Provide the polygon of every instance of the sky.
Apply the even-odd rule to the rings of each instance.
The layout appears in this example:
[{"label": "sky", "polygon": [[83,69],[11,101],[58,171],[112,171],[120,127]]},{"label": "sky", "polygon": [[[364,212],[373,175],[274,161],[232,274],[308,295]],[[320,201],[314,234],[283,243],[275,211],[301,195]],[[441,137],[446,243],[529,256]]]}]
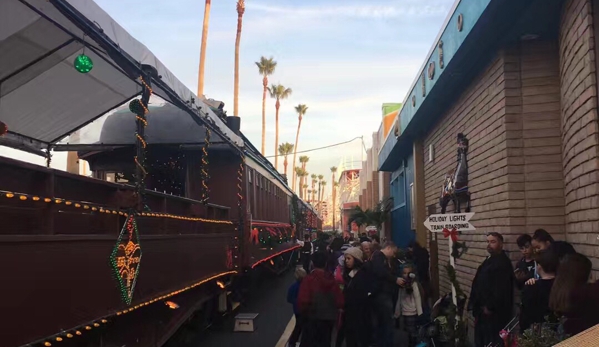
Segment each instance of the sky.
[{"label": "sky", "polygon": [[[259,150],[261,142],[262,79],[254,63],[262,56],[273,57],[279,63],[269,83],[280,83],[294,91],[289,99],[281,101],[279,132],[280,142],[294,142],[298,119],[293,106],[305,103],[309,109],[303,120],[300,132],[299,151],[330,145],[363,136],[367,149],[371,145],[372,133],[378,131],[382,118],[381,105],[387,102],[403,102],[451,7],[455,0],[301,0],[247,0],[240,49],[240,84],[239,103],[242,131]],[[197,78],[204,6],[204,0],[94,0],[134,37],[145,45],[194,93],[197,89]],[[235,0],[213,0],[208,37],[204,92],[206,97],[223,101],[229,115],[233,115],[234,50],[237,19]],[[344,145],[309,153],[308,172],[330,176],[330,167],[339,165],[342,160],[358,162],[365,157],[361,140]],[[266,157],[274,154],[275,120],[274,100],[267,99]],[[62,170],[66,166],[63,154],[55,156],[53,166]],[[18,154],[19,158],[41,164],[44,159]],[[16,156],[15,152],[1,148],[0,155]],[[283,171],[281,157],[278,170]]]}]

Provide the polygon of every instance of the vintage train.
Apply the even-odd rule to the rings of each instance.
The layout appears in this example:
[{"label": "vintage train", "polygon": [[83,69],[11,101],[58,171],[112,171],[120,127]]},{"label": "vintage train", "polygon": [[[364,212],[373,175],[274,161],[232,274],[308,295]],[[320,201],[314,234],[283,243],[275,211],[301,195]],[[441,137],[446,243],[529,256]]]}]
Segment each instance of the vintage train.
[{"label": "vintage train", "polygon": [[10,317],[0,335],[5,346],[18,346],[37,341],[42,344],[73,336],[74,344],[95,346],[99,341],[137,346],[161,345],[196,311],[211,307],[213,313],[232,309],[233,302],[227,296],[236,296],[231,287],[235,276],[251,276],[253,268],[263,266],[273,271],[285,269],[296,246],[295,239],[305,232],[321,228],[321,221],[309,204],[299,199],[289,187],[285,178],[245,139],[245,161],[233,154],[213,135],[207,147],[204,137],[198,135],[206,132],[177,107],[167,104],[149,109],[147,132],[147,173],[144,211],[137,214],[131,210],[134,203],[134,187],[130,183],[135,167],[134,156],[135,144],[130,135],[135,125],[127,108],[106,117],[98,144],[71,144],[61,148],[79,148],[79,157],[89,163],[94,178],[77,175],[0,157],[0,218],[2,222],[0,250],[3,278],[7,284],[1,290],[8,306],[2,311]]},{"label": "vintage train", "polygon": [[[199,100],[146,49],[90,0],[12,0],[0,2],[0,19],[16,18],[0,28],[0,50],[4,53],[0,76],[0,144],[46,156],[48,168],[0,156],[0,271],[2,278],[0,310],[5,318],[0,334],[1,346],[163,346],[181,325],[192,317],[208,321],[221,313],[232,310],[243,295],[245,280],[260,271],[281,272],[298,246],[294,240],[305,232],[321,228],[322,223],[311,206],[298,198],[289,187],[285,177],[277,172],[240,131],[240,117],[227,117],[220,107],[208,107],[205,100]],[[74,152],[91,166],[92,178],[49,168],[52,154],[61,150]],[[61,140],[104,115],[99,136],[92,141]],[[167,102],[161,105],[148,104],[152,94]],[[108,116],[106,110],[128,103]]]}]

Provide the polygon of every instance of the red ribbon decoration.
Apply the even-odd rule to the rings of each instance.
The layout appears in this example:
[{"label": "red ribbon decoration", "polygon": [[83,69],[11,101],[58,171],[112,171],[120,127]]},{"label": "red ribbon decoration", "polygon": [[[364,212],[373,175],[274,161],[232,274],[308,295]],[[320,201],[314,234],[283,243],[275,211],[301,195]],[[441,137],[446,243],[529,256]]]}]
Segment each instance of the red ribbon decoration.
[{"label": "red ribbon decoration", "polygon": [[457,242],[458,240],[458,232],[454,227],[451,231],[446,228],[444,228],[443,231],[442,231],[445,238],[451,237],[451,239],[453,242]]}]

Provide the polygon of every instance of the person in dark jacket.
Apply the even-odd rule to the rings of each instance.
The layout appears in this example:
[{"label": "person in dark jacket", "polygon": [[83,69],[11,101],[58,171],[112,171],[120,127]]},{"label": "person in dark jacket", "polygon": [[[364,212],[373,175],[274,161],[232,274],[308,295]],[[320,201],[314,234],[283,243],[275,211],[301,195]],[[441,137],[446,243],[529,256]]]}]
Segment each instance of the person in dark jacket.
[{"label": "person in dark jacket", "polygon": [[522,254],[522,258],[517,262],[515,272],[516,282],[518,289],[523,290],[525,282],[530,279],[535,278],[536,268],[536,264],[533,256],[532,239],[530,235],[525,234],[518,237],[517,244]]},{"label": "person in dark jacket", "polygon": [[532,247],[537,251],[543,250],[552,247],[560,260],[567,254],[572,254],[577,253],[573,247],[570,243],[563,241],[555,241],[551,235],[547,231],[543,229],[537,229],[534,233],[532,237]]},{"label": "person in dark jacket", "polygon": [[304,319],[303,330],[300,347],[330,347],[332,332],[335,322],[337,322],[344,306],[344,301],[343,294],[334,279],[333,275],[325,270],[328,255],[324,252],[315,252],[312,257],[312,262],[314,269],[302,282],[299,289],[299,293],[297,303],[300,316]]},{"label": "person in dark jacket", "polygon": [[514,277],[512,264],[509,258],[503,250],[504,241],[501,233],[493,232],[487,235],[487,250],[490,255],[478,268],[472,284],[471,296],[468,305],[468,310],[472,312],[475,319],[475,346],[485,346],[491,343],[504,344],[498,334],[512,318]]},{"label": "person in dark jacket", "polygon": [[[344,289],[345,307],[343,321],[343,329],[346,343],[346,347],[368,347],[369,343],[371,328],[371,321],[369,313],[369,308],[370,304],[369,300],[371,279],[368,272],[363,269],[363,253],[358,247],[351,247],[344,252],[345,258],[345,285]],[[337,346],[341,346],[342,341],[337,341]]]},{"label": "person in dark jacket", "polygon": [[310,236],[306,234],[304,237],[304,243],[300,251],[300,257],[301,263],[303,267],[307,274],[310,270],[310,267],[311,255],[313,252],[313,246],[311,242],[310,241]]},{"label": "person in dark jacket", "polygon": [[372,309],[377,322],[376,326],[376,330],[377,347],[392,347],[394,339],[394,303],[400,286],[402,286],[407,282],[402,278],[397,276],[396,263],[393,259],[397,250],[397,246],[392,242],[386,242],[380,250],[374,252],[368,265],[368,269],[373,276]]},{"label": "person in dark jacket", "polygon": [[549,301],[551,289],[553,285],[559,261],[556,253],[551,248],[538,252],[535,256],[537,268],[540,278],[535,281],[528,281],[523,290],[522,295],[522,305],[519,319],[520,331],[523,332],[535,323],[543,323],[546,321],[545,317],[549,317],[550,322],[557,323],[557,320],[549,307]]},{"label": "person in dark jacket", "polygon": [[415,266],[416,274],[422,287],[424,291],[423,295],[424,295],[423,299],[426,304],[431,296],[431,290],[430,281],[429,266],[430,264],[428,251],[423,247],[416,241],[412,241],[408,247],[408,253],[407,258],[410,259]]},{"label": "person in dark jacket", "polygon": [[288,347],[295,347],[298,341],[302,331],[303,322],[297,306],[297,300],[299,292],[300,285],[302,280],[307,276],[307,272],[302,267],[298,267],[295,271],[296,282],[293,283],[288,290],[287,298],[287,302],[293,304],[293,310],[295,318],[295,326],[293,331],[288,341]]}]

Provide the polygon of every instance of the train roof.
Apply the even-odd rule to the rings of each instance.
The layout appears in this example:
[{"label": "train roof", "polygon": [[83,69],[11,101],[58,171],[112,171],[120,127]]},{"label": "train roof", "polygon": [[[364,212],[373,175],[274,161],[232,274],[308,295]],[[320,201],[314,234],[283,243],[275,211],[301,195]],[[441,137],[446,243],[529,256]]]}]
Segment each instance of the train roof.
[{"label": "train roof", "polygon": [[[288,194],[297,196],[297,195],[288,184],[285,179],[283,175],[278,172],[267,158],[263,156],[260,152],[251,142],[245,135],[241,134],[241,136],[245,144],[244,149],[245,154],[263,170],[265,170],[269,175],[280,184],[283,185]],[[316,211],[314,207],[308,203],[298,198],[298,200],[307,208],[316,213]]]}]

